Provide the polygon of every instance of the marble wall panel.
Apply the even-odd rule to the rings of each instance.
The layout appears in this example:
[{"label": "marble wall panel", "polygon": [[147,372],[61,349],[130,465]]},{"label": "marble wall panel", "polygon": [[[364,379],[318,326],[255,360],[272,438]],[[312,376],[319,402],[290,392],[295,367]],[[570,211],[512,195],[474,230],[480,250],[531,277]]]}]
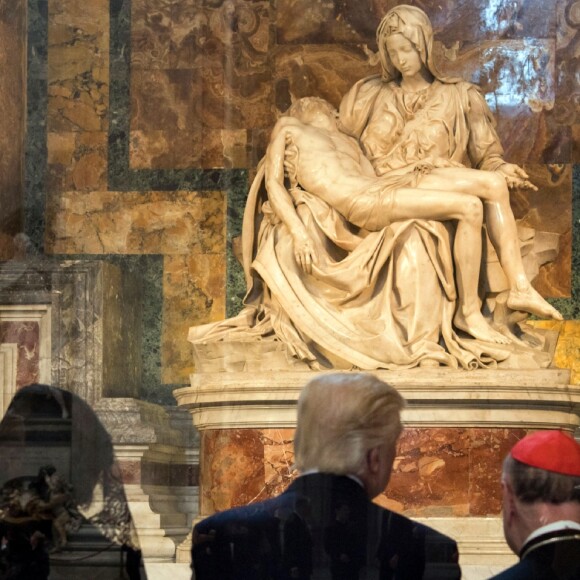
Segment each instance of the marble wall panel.
[{"label": "marble wall panel", "polygon": [[469,456],[470,446],[469,434],[467,430],[456,430],[451,433],[444,429],[406,429],[400,440],[391,481],[386,496],[400,504],[403,511],[418,514],[428,510],[430,515],[450,516],[467,516],[469,512],[469,479],[468,475],[470,466]]},{"label": "marble wall panel", "polygon": [[550,329],[555,329],[559,331],[557,346],[553,363],[556,367],[571,369],[572,373],[571,380],[571,384],[580,384],[580,321],[576,320],[568,320],[563,322],[549,321],[536,321],[533,323],[535,327]]},{"label": "marble wall panel", "polygon": [[175,463],[162,463],[143,460],[141,463],[141,483],[148,485],[193,486],[197,486],[199,482],[199,466]]},{"label": "marble wall panel", "polygon": [[501,509],[501,498],[500,479],[502,462],[509,449],[527,433],[522,429],[462,429],[440,428],[417,429],[406,428],[400,439],[391,480],[384,496],[391,502],[391,506],[411,516],[439,517],[452,516],[475,516],[498,515]]},{"label": "marble wall panel", "polygon": [[47,189],[54,194],[65,191],[94,191],[107,189],[107,155],[108,133],[101,131],[84,132],[74,131],[63,131],[61,132],[49,132],[47,136],[48,146],[48,156]]},{"label": "marble wall panel", "polygon": [[535,287],[546,297],[569,297],[571,293],[572,217],[572,169],[570,165],[558,164],[541,165],[537,164],[522,164],[533,182],[538,187],[538,191],[513,191],[511,195],[511,204],[516,218],[521,225],[541,231],[559,234],[559,253],[556,260],[541,267],[538,277],[534,282]]},{"label": "marble wall panel", "polygon": [[260,498],[265,498],[277,495],[284,491],[292,481],[299,474],[294,467],[293,429],[265,429],[261,431],[261,436],[264,448],[265,484]]},{"label": "marble wall panel", "polygon": [[163,327],[161,345],[163,372],[161,381],[166,384],[187,383],[194,369],[191,345],[187,340],[188,327],[192,324],[202,324],[225,319],[225,294],[224,290],[226,277],[225,264],[226,264],[225,247],[213,253],[205,253],[194,250],[186,255],[166,256],[164,260],[164,284]]},{"label": "marble wall panel", "polygon": [[276,92],[275,96],[277,109],[283,111],[291,104],[292,100],[307,96],[318,96],[326,99],[334,105],[338,106],[342,97],[354,82],[365,76],[376,73],[376,68],[373,64],[372,57],[358,46],[336,46],[332,47],[313,45],[281,46],[276,52],[274,59],[275,82]]},{"label": "marble wall panel", "polygon": [[8,322],[0,322],[0,344],[15,344],[17,352],[16,371],[16,389],[34,383],[39,382],[40,370],[40,328],[38,323],[30,321],[12,321]]},{"label": "marble wall panel", "polygon": [[48,77],[49,83],[47,121],[48,131],[102,131],[107,129],[108,123],[109,13],[109,0],[98,0],[88,3],[71,0],[64,0],[57,3],[50,3],[49,10],[48,57]]},{"label": "marble wall panel", "polygon": [[26,19],[26,7],[24,2],[16,2],[9,0],[1,0],[0,5],[0,74],[0,93],[2,101],[2,114],[0,120],[0,182],[0,260],[11,259],[15,250],[12,241],[12,236],[22,230],[23,223],[22,198],[24,184],[23,171],[25,112],[21,104],[25,101]]},{"label": "marble wall panel", "polygon": [[343,2],[329,2],[322,0],[279,0],[277,4],[276,37],[278,44],[297,43],[311,44],[316,43],[323,44],[350,43],[363,41],[374,38],[374,30],[380,18],[380,11],[374,6],[375,2],[358,2],[350,0]]},{"label": "marble wall panel", "polygon": [[557,89],[554,115],[560,124],[572,127],[572,160],[576,163],[580,162],[580,135],[578,128],[580,121],[580,87],[578,81],[578,56],[580,52],[580,3],[575,0],[561,0],[557,3],[558,23],[556,38],[556,55]]},{"label": "marble wall panel", "polygon": [[293,429],[235,429],[233,430],[215,430],[202,432],[200,469],[201,475],[201,513],[205,515],[235,505],[242,505],[270,498],[284,491],[298,474],[294,468]]},{"label": "marble wall panel", "polygon": [[169,67],[170,36],[172,26],[171,7],[173,2],[162,0],[138,0],[131,2],[131,19],[132,23],[131,34],[131,63],[134,70],[141,68],[146,69],[161,69]]},{"label": "marble wall panel", "polygon": [[121,479],[124,484],[141,484],[141,476],[142,468],[140,460],[129,461],[131,460],[118,460],[118,468],[120,471]]},{"label": "marble wall panel", "polygon": [[[137,276],[102,260],[60,261],[38,258],[34,263],[8,263],[3,266],[3,283],[0,287],[0,303],[8,306],[10,311],[21,311],[23,320],[37,320],[40,327],[40,381],[67,389],[92,403],[103,396],[137,396],[140,387],[142,336],[141,321],[142,289]],[[32,360],[34,351],[27,347],[23,354]]]},{"label": "marble wall panel", "polygon": [[470,474],[470,516],[482,516],[499,515],[501,511],[501,503],[502,497],[500,484],[503,460],[516,442],[528,433],[523,429],[516,430],[512,429],[472,429],[471,433]]},{"label": "marble wall panel", "polygon": [[49,215],[50,228],[47,237],[51,252],[65,254],[116,254],[120,253],[155,254],[186,254],[194,251],[213,252],[224,247],[224,200],[222,192],[209,192],[202,195],[194,192],[152,192],[148,193],[99,191],[81,195],[73,191],[62,193],[51,200]]},{"label": "marble wall panel", "polygon": [[263,126],[272,99],[271,72],[267,65],[270,40],[270,6],[268,2],[244,2],[205,4],[181,0],[174,2],[152,2],[148,0],[136,0],[132,5],[132,42],[131,166],[135,168],[240,167],[247,165],[247,128]]}]

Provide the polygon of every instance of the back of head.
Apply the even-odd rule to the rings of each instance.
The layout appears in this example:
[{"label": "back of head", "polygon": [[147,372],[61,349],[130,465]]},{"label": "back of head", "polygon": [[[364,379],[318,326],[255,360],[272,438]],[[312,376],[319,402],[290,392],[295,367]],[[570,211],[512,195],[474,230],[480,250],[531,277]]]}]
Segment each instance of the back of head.
[{"label": "back of head", "polygon": [[308,119],[311,113],[320,111],[332,117],[337,117],[337,111],[327,100],[317,97],[303,97],[293,103],[283,115],[293,117],[303,122],[308,122]]},{"label": "back of head", "polygon": [[294,444],[296,465],[301,472],[314,468],[326,473],[343,474],[359,474],[368,451],[378,445],[385,443],[394,447],[401,431],[400,412],[404,405],[404,399],[395,389],[371,374],[363,373],[330,373],[313,378],[304,388],[298,402],[297,427]]},{"label": "back of head", "polygon": [[512,489],[515,495],[521,502],[529,504],[539,502],[556,505],[568,502],[580,502],[580,445],[570,437],[559,431],[542,431],[526,436],[514,446],[504,462],[504,474],[509,480]]}]

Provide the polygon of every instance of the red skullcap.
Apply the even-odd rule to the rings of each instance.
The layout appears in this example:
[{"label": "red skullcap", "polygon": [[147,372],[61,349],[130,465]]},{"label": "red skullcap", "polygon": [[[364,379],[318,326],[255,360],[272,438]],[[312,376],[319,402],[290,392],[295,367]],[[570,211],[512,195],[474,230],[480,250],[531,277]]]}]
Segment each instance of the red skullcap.
[{"label": "red skullcap", "polygon": [[524,464],[541,469],[561,474],[580,477],[580,446],[574,439],[560,431],[540,431],[525,437],[516,444],[510,452],[513,458]]}]

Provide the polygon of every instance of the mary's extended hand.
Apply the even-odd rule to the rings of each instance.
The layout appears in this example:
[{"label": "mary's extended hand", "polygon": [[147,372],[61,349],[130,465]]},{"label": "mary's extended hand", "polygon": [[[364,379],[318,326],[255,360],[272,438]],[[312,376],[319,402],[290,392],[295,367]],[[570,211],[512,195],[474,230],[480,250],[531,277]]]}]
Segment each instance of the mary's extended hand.
[{"label": "mary's extended hand", "polygon": [[312,264],[316,263],[317,259],[314,247],[312,241],[306,232],[294,232],[292,233],[295,257],[302,270],[308,274],[312,274]]},{"label": "mary's extended hand", "polygon": [[522,168],[515,164],[505,163],[496,170],[505,177],[507,184],[510,189],[517,188],[525,189],[535,191],[539,190],[534,184],[529,181],[529,176]]}]

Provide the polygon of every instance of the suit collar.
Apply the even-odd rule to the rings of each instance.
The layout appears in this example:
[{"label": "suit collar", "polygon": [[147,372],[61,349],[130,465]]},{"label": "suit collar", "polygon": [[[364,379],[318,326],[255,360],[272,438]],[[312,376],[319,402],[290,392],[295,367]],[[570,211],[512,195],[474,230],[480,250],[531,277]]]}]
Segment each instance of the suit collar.
[{"label": "suit collar", "polygon": [[347,493],[355,497],[359,497],[369,501],[364,488],[354,479],[348,476],[316,472],[309,472],[300,476],[287,488],[286,493],[291,492],[303,492],[309,489],[332,489],[333,492],[343,493]]}]

